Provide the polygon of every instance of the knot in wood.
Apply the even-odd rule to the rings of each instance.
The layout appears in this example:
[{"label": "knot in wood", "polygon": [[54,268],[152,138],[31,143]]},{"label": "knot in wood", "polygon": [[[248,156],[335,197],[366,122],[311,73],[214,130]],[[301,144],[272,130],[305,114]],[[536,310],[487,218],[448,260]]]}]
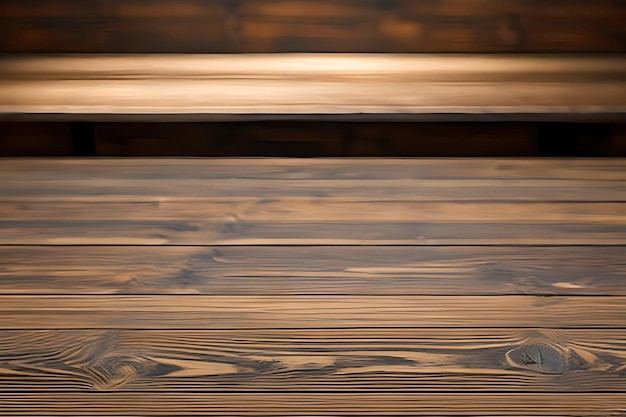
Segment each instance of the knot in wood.
[{"label": "knot in wood", "polygon": [[95,362],[88,370],[91,375],[94,388],[101,391],[109,391],[117,389],[125,385],[139,376],[147,373],[154,364],[150,361],[141,357],[123,356],[106,356]]},{"label": "knot in wood", "polygon": [[521,345],[510,350],[505,355],[508,364],[513,367],[526,369],[537,372],[547,374],[560,374],[565,372],[568,367],[568,359],[570,356],[570,351],[565,345],[561,345],[556,341],[544,336],[536,336],[525,339]]}]

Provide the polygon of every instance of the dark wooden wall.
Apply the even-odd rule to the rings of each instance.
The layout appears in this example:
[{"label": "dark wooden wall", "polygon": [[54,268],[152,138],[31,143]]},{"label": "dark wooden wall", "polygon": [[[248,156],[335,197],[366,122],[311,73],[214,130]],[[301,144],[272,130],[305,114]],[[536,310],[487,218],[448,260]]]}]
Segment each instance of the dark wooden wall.
[{"label": "dark wooden wall", "polygon": [[88,0],[1,0],[0,5],[0,52],[104,52],[155,53],[334,52],[626,52],[626,0]]},{"label": "dark wooden wall", "polygon": [[606,124],[540,123],[391,123],[281,122],[249,122],[245,123],[0,123],[0,157],[15,156],[194,156],[227,157],[249,156],[280,157],[511,157],[544,156],[613,157],[626,157],[626,123]]}]

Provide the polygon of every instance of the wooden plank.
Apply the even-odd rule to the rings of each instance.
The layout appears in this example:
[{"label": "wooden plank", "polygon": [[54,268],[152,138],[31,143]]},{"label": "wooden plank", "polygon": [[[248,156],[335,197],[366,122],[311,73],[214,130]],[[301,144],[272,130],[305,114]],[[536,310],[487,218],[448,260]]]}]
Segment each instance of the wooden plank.
[{"label": "wooden plank", "polygon": [[626,339],[623,330],[537,330],[523,331],[507,329],[396,329],[392,330],[362,329],[358,330],[220,331],[167,331],[111,330],[4,331],[0,344],[0,382],[3,393],[29,391],[139,391],[227,393],[242,392],[325,392],[344,393],[367,392],[512,392],[624,392],[626,388]]},{"label": "wooden plank", "polygon": [[531,417],[554,416],[561,417],[618,416],[623,413],[624,407],[623,393],[567,394],[501,394],[497,393],[445,394],[436,393],[418,394],[395,394],[373,393],[357,397],[353,394],[263,393],[249,394],[161,393],[72,393],[16,393],[0,394],[4,415],[8,417],[26,416],[127,416],[131,413],[146,416],[236,416],[312,416],[343,416],[348,417],[370,415],[399,416],[504,416]]},{"label": "wooden plank", "polygon": [[[443,158],[421,159],[395,158],[314,158],[144,158],[74,158],[58,159],[13,158],[3,160],[0,166],[1,186],[7,181],[63,180],[71,184],[79,176],[87,180],[91,179],[152,180],[163,182],[170,180],[205,180],[231,179],[252,181],[257,180],[297,180],[304,184],[312,180],[333,180],[332,184],[340,184],[340,180],[361,180],[365,183],[375,180],[417,180],[424,181],[442,179],[459,181],[476,180],[507,180],[506,184],[519,185],[518,181],[544,180],[549,181],[567,180],[586,185],[585,180],[599,180],[594,185],[604,183],[615,185],[626,180],[626,162],[621,158],[532,159],[492,158]],[[95,183],[89,185],[95,187],[99,184]],[[196,193],[202,190],[192,190]]]},{"label": "wooden plank", "polygon": [[622,160],[527,161],[490,160],[239,160],[7,160],[0,168],[0,194],[4,195],[0,207],[0,244],[184,245],[441,245],[448,244],[607,245],[624,244],[626,176]]},{"label": "wooden plank", "polygon": [[0,203],[0,222],[43,222],[68,221],[62,213],[78,223],[104,221],[151,222],[187,220],[192,223],[209,224],[229,220],[254,223],[285,224],[370,222],[374,224],[387,222],[447,224],[480,223],[570,224],[621,225],[626,224],[626,202],[442,202],[418,202],[398,200],[364,202],[359,199],[279,197],[273,200],[239,197],[194,199],[190,197],[187,201],[181,199],[173,201],[130,201],[100,203],[96,200],[89,202],[74,202],[52,201],[46,202]]},{"label": "wooden plank", "polygon": [[0,270],[0,294],[46,294],[50,295],[131,294],[284,295],[523,295],[626,295],[626,289],[623,284],[626,273],[626,247],[528,247],[513,248],[499,247],[292,247],[217,247],[213,248],[181,247],[36,247],[0,247],[0,257],[3,261]]},{"label": "wooden plank", "polygon": [[240,0],[236,2],[225,0],[92,0],[88,6],[72,0],[3,0],[0,6],[0,25],[3,29],[0,45],[1,52],[39,52],[48,53],[69,52],[196,53],[357,52],[442,53],[475,52],[625,52],[623,21],[626,17],[626,12],[622,2],[609,0],[564,0],[545,2],[530,0],[445,0],[429,1],[397,0],[390,2],[371,0],[343,0],[339,3],[328,0]]},{"label": "wooden plank", "polygon": [[121,201],[154,202],[223,197],[270,199],[287,196],[302,198],[353,198],[362,201],[512,201],[580,201],[617,202],[626,201],[626,162],[622,159],[562,159],[558,160],[536,159],[99,159],[16,159],[4,159],[0,165],[0,194],[3,202],[37,202],[57,201],[70,202]]},{"label": "wooden plank", "polygon": [[125,202],[32,202],[0,203],[0,244],[93,245],[482,245],[522,244],[527,245],[626,245],[626,203],[512,203],[369,201],[334,199],[303,199],[286,197],[273,199],[212,199],[181,201],[137,201],[133,197]]},{"label": "wooden plank", "polygon": [[5,58],[0,62],[0,112],[3,118],[15,119],[19,114],[41,120],[76,120],[83,118],[114,121],[117,114],[126,119],[156,117],[161,121],[186,115],[198,120],[214,120],[232,115],[252,118],[271,115],[308,117],[368,115],[402,115],[437,118],[462,115],[506,118],[510,115],[546,117],[576,116],[577,120],[605,115],[612,116],[626,113],[626,59],[618,57],[591,57],[378,55],[292,55],[108,56]]},{"label": "wooden plank", "polygon": [[425,328],[514,327],[525,328],[548,327],[571,328],[621,328],[626,314],[626,298],[619,296],[578,297],[494,296],[297,296],[223,296],[183,295],[139,296],[124,295],[110,296],[58,296],[12,295],[0,297],[0,326],[5,329],[75,329],[79,328],[120,329],[230,329],[357,328],[380,327],[395,328],[416,327]]},{"label": "wooden plank", "polygon": [[234,80],[250,78],[260,80],[279,78],[287,80],[364,81],[368,79],[379,81],[392,77],[400,78],[400,82],[452,82],[465,83],[517,81],[528,82],[626,81],[623,73],[626,59],[618,55],[514,55],[467,54],[453,55],[432,54],[416,55],[394,54],[347,54],[248,54],[244,55],[212,54],[103,54],[35,55],[10,55],[2,58],[2,76],[15,80],[70,80],[74,79],[97,80],[173,80],[182,78],[196,80]]}]

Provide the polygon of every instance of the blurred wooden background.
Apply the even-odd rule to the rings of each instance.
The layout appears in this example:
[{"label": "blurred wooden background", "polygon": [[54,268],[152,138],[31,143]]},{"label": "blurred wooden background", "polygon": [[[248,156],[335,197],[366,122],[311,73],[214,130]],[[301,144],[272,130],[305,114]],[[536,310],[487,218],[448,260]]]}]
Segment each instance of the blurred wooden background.
[{"label": "blurred wooden background", "polygon": [[[0,0],[0,54],[53,53],[278,53],[301,52],[472,53],[626,53],[626,0],[90,0]],[[96,124],[64,123],[1,123],[0,156],[90,155],[113,156],[249,156],[626,156],[626,129],[624,124],[585,125],[536,123],[466,123],[453,125],[408,123],[267,123]]]},{"label": "blurred wooden background", "polygon": [[626,1],[618,0],[299,0],[1,0],[0,5],[0,53],[108,53],[117,52],[140,53],[251,53],[300,52],[440,52],[449,53],[506,52],[510,53],[553,52],[626,52]]}]

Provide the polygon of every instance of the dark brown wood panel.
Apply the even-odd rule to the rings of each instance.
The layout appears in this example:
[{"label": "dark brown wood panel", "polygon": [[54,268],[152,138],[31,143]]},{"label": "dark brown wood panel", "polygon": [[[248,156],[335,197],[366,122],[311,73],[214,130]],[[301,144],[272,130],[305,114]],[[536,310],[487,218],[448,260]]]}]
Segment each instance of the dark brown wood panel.
[{"label": "dark brown wood panel", "polygon": [[0,294],[54,294],[61,295],[84,294],[186,294],[229,295],[407,295],[505,295],[510,294],[561,295],[626,295],[624,280],[626,273],[626,247],[539,247],[517,248],[475,247],[258,247],[202,247],[0,247],[0,257],[3,261],[0,270]]},{"label": "dark brown wood panel", "polygon": [[40,123],[36,124],[22,123],[0,123],[0,156],[4,157],[25,156],[70,156],[74,152],[70,126],[62,123]]},{"label": "dark brown wood panel", "polygon": [[227,53],[250,52],[580,52],[622,52],[626,50],[626,34],[623,23],[626,18],[626,7],[621,0],[561,0],[548,2],[533,0],[433,0],[425,1],[403,0],[344,0],[340,2],[327,0],[209,0],[94,0],[87,3],[74,0],[4,0],[0,6],[0,52],[177,52]]},{"label": "dark brown wood panel", "polygon": [[3,393],[27,391],[99,391],[228,392],[376,392],[461,392],[465,391],[532,392],[624,392],[626,388],[626,338],[622,330],[564,330],[458,329],[330,330],[304,331],[164,331],[114,330],[5,331],[0,342],[0,381]]},{"label": "dark brown wood panel", "polygon": [[220,296],[186,295],[134,296],[129,295],[59,296],[11,295],[0,297],[0,327],[7,329],[76,329],[89,328],[112,329],[247,329],[385,328],[438,328],[507,327],[526,328],[549,327],[572,328],[623,328],[626,314],[626,297],[614,296],[581,297],[577,296],[550,297],[540,296],[353,296]]},{"label": "dark brown wood panel", "polygon": [[197,156],[216,155],[215,132],[219,132],[219,126],[196,124],[171,124],[163,125],[159,123],[153,124],[123,124],[98,124],[95,128],[95,151],[96,155],[120,156]]},{"label": "dark brown wood panel", "polygon": [[[208,156],[325,157],[401,156],[405,157],[446,156],[538,156],[538,125],[519,123],[464,123],[452,124],[430,123],[308,123],[286,122],[224,123],[214,122],[205,124],[183,123],[96,123],[96,154],[100,156]],[[626,151],[614,147],[606,150],[604,154],[626,155]],[[615,142],[618,146],[620,138],[615,138]]]},{"label": "dark brown wood panel", "polygon": [[[341,157],[553,157],[626,157],[625,123],[562,123],[478,122],[474,123],[382,122],[344,122],[322,121],[279,122],[259,121],[255,122],[156,123],[46,123],[0,123],[0,156],[33,156],[90,155],[108,157]],[[87,140],[81,138],[80,129],[75,132],[74,150],[69,133],[72,127],[88,129]],[[88,144],[93,152],[77,152],[83,143]]]}]

